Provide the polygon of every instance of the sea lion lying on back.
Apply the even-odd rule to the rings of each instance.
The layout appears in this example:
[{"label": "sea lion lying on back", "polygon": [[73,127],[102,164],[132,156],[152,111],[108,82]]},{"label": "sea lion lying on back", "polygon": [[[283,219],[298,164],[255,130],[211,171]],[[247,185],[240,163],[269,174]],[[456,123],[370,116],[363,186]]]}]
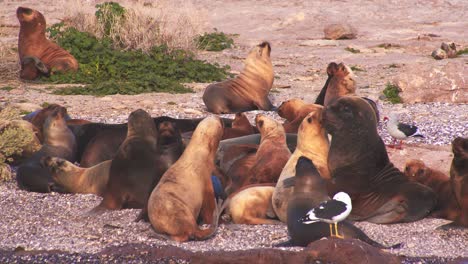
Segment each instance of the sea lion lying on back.
[{"label": "sea lion lying on back", "polygon": [[437,201],[434,192],[426,186],[410,181],[390,162],[384,143],[377,132],[376,123],[376,116],[371,106],[362,98],[355,96],[344,96],[336,99],[326,106],[322,116],[323,125],[332,137],[328,158],[328,165],[333,183],[334,190],[330,192],[330,196],[339,191],[347,192],[352,197],[353,209],[348,219],[366,221],[377,223],[391,223],[416,221],[426,216],[432,209]]},{"label": "sea lion lying on back", "polygon": [[217,83],[211,84],[205,89],[203,96],[203,100],[209,112],[217,114],[224,114],[236,112],[242,112],[252,110],[270,110],[274,107],[268,98],[268,94],[272,86],[274,78],[273,68],[270,57],[271,49],[269,42],[263,42],[251,50],[245,61],[245,68],[236,78]]},{"label": "sea lion lying on back", "polygon": [[55,72],[78,71],[78,62],[70,53],[56,44],[46,38],[45,34],[46,26],[46,21],[43,15],[39,11],[24,7],[17,7],[17,17],[20,23],[20,27],[18,45],[18,49],[21,66],[20,76],[22,79],[31,80],[35,79],[41,75],[47,76]]}]

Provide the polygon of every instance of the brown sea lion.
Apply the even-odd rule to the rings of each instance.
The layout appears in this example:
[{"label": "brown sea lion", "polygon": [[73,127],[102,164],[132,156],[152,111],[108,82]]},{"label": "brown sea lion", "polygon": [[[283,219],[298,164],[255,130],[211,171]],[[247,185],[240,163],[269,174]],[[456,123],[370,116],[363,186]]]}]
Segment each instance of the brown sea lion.
[{"label": "brown sea lion", "polygon": [[377,131],[375,113],[369,104],[362,98],[355,96],[343,96],[333,101],[326,106],[322,116],[323,120],[323,125],[332,137],[328,158],[328,166],[335,190],[330,192],[330,196],[339,190],[347,193],[352,197],[353,209],[348,219],[357,220],[363,220],[375,223],[391,223],[416,221],[426,216],[432,209],[437,201],[434,192],[426,186],[408,180],[390,161],[384,144]]},{"label": "brown sea lion", "polygon": [[[330,233],[329,224],[324,222],[317,222],[309,224],[305,224],[298,221],[312,209],[317,206],[322,202],[330,199],[327,192],[327,184],[325,179],[323,179],[315,165],[307,158],[301,156],[297,161],[295,168],[295,177],[288,180],[294,179],[294,190],[289,198],[287,208],[287,224],[289,236],[291,237],[290,243],[294,246],[306,246],[313,241],[319,240],[324,237],[330,237]],[[375,241],[371,240],[365,233],[348,221],[342,221],[338,223],[338,230],[340,235],[344,236],[345,239],[354,238],[361,240],[371,245],[382,249],[384,246]]]},{"label": "brown sea lion", "polygon": [[[167,235],[173,240],[181,242],[191,239],[202,240],[209,238],[215,233],[217,226],[219,216],[217,210],[211,176],[215,166],[214,161],[217,149],[223,133],[223,124],[219,117],[211,116],[204,119],[196,128],[189,143],[184,152],[177,162],[168,169],[152,192],[148,202],[148,213],[151,224],[157,233]],[[211,227],[207,229],[200,229],[197,222],[199,218],[206,224],[211,224]]]},{"label": "brown sea lion", "polygon": [[249,224],[253,225],[260,224],[279,224],[282,222],[272,219],[276,217],[272,207],[271,201],[271,197],[274,190],[274,183],[265,183],[263,184],[256,184],[244,186],[240,190],[233,194],[224,202],[222,210],[226,207],[226,213],[230,215],[233,223],[238,224]]},{"label": "brown sea lion", "polygon": [[455,220],[460,214],[460,208],[458,204],[453,190],[451,184],[450,177],[444,174],[443,172],[427,167],[423,161],[413,159],[407,161],[404,170],[405,176],[411,181],[418,182],[431,188],[435,193],[437,197],[437,203],[431,213],[431,216],[439,218],[444,218],[450,220]]},{"label": "brown sea lion", "polygon": [[315,103],[325,106],[331,101],[336,98],[342,96],[355,94],[356,89],[355,78],[353,71],[349,67],[342,63],[338,64],[332,61],[327,68],[327,72],[328,78],[325,85],[318,96]]},{"label": "brown sea lion", "polygon": [[247,117],[244,113],[236,113],[235,117],[232,123],[231,127],[225,127],[222,140],[226,139],[238,137],[252,134],[256,133],[254,128],[250,123]]},{"label": "brown sea lion", "polygon": [[156,173],[158,169],[155,162],[157,155],[157,139],[158,133],[155,125],[150,115],[143,110],[139,109],[130,114],[128,118],[128,128],[126,138],[119,148],[116,155],[111,163],[108,182],[105,190],[103,194],[103,200],[92,212],[99,212],[103,209],[141,208],[145,205],[152,188],[152,184],[158,181]]},{"label": "brown sea lion", "polygon": [[291,154],[286,144],[286,137],[283,126],[278,122],[268,117],[261,114],[258,114],[255,119],[257,128],[260,132],[261,136],[260,144],[256,153],[256,161],[252,168],[248,172],[247,182],[245,182],[241,185],[261,183],[276,183],[284,166],[288,160]]},{"label": "brown sea lion", "polygon": [[295,175],[295,171],[297,160],[302,156],[312,160],[315,165],[324,179],[330,179],[330,175],[328,169],[327,161],[329,145],[328,138],[324,129],[321,124],[322,107],[317,109],[306,116],[302,122],[297,135],[297,145],[295,150],[284,167],[282,171],[274,192],[272,199],[274,210],[279,219],[283,222],[287,222],[287,205],[294,188],[283,186],[283,181]]},{"label": "brown sea lion", "polygon": [[52,178],[54,182],[59,188],[65,192],[72,193],[94,194],[102,197],[107,186],[108,182],[110,169],[112,161],[108,160],[89,168],[82,168],[62,158],[52,157],[48,156],[42,162],[44,167],[48,168],[51,173]]},{"label": "brown sea lion", "polygon": [[30,191],[39,192],[51,192],[52,179],[49,171],[41,165],[41,159],[48,156],[60,157],[73,162],[76,160],[76,144],[75,137],[66,124],[65,118],[67,111],[64,107],[59,107],[53,111],[51,115],[46,120],[43,127],[44,142],[40,150],[34,153],[32,156],[19,166],[16,177],[19,188]]},{"label": "brown sea lion", "polygon": [[244,184],[244,183],[248,181],[249,173],[252,168],[257,162],[256,152],[256,148],[252,153],[248,153],[244,156],[240,158],[235,160],[230,167],[226,174],[229,180],[227,185],[225,191],[227,195],[231,194],[239,190]]},{"label": "brown sea lion", "polygon": [[311,112],[319,108],[322,108],[322,106],[317,104],[307,104],[302,100],[297,98],[293,98],[283,102],[278,109],[278,115],[286,119],[287,120],[283,125],[286,133],[297,133],[300,125],[305,117]]},{"label": "brown sea lion", "polygon": [[[27,117],[23,118],[28,121],[34,125],[37,129],[36,135],[40,141],[41,142],[45,141],[44,140],[42,132],[43,130],[43,126],[46,119],[57,109],[61,107],[63,107],[57,104],[50,104],[43,108],[32,113]],[[70,118],[67,113],[65,118],[66,120]]]},{"label": "brown sea lion", "polygon": [[453,140],[452,145],[452,149],[454,156],[451,166],[450,171],[450,175],[452,187],[461,210],[460,216],[456,219],[455,224],[463,226],[468,228],[468,138],[457,137]]},{"label": "brown sea lion", "polygon": [[209,112],[217,114],[224,114],[236,112],[242,112],[252,110],[270,110],[274,107],[268,98],[268,94],[273,85],[274,77],[273,67],[270,58],[271,48],[269,42],[263,42],[251,50],[245,61],[245,68],[236,78],[217,83],[211,84],[206,87],[203,96],[203,100]]},{"label": "brown sea lion", "polygon": [[20,27],[18,45],[18,49],[21,66],[20,78],[30,80],[35,79],[41,75],[47,76],[55,72],[78,71],[78,62],[71,54],[64,49],[46,38],[45,34],[46,26],[46,21],[43,15],[39,11],[24,7],[17,7],[17,17],[20,23]]}]

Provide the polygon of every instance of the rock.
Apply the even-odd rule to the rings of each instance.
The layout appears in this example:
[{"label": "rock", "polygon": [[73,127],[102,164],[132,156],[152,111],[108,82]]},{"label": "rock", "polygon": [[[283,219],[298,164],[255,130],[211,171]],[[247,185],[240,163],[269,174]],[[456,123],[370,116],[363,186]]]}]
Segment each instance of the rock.
[{"label": "rock", "polygon": [[438,60],[445,59],[448,57],[446,52],[440,48],[435,50],[434,50],[431,55],[433,58]]},{"label": "rock", "polygon": [[457,52],[455,43],[448,44],[444,42],[441,45],[441,49],[445,51],[447,55],[448,58],[453,58],[457,57]]},{"label": "rock", "polygon": [[356,239],[349,239],[330,238],[326,239],[323,239],[310,243],[305,250],[308,254],[310,258],[327,263],[334,263],[338,264],[343,263],[360,263],[364,264],[381,263],[401,263],[400,257],[388,253],[369,245],[366,243]]},{"label": "rock", "polygon": [[326,39],[330,39],[334,40],[339,39],[352,39],[356,38],[357,32],[355,28],[350,25],[346,24],[343,24],[339,23],[341,24],[333,24],[327,25],[324,29],[325,40]]},{"label": "rock", "polygon": [[393,82],[401,89],[400,96],[405,103],[428,102],[466,103],[468,103],[468,84],[466,83],[467,69],[464,61],[458,60],[449,60],[438,63],[417,63],[406,66],[401,69],[401,74],[395,77]]}]

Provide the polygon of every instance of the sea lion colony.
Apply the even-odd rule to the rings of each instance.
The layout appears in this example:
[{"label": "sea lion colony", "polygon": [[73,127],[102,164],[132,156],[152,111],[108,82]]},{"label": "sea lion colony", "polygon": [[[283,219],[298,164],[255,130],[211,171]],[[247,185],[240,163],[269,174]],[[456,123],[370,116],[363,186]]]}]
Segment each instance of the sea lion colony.
[{"label": "sea lion colony", "polygon": [[[70,119],[64,106],[51,105],[26,118],[36,127],[38,139],[42,142],[42,148],[20,164],[16,177],[19,188],[29,191],[50,192],[92,193],[103,197],[102,203],[90,212],[96,214],[123,208],[143,208],[139,218],[150,222],[156,233],[161,237],[180,241],[208,239],[215,234],[220,215],[226,207],[235,223],[260,224],[287,224],[294,245],[303,245],[328,235],[328,224],[318,223],[307,226],[294,221],[310,208],[341,191],[347,192],[352,197],[353,207],[350,219],[384,224],[415,221],[430,215],[453,220],[455,225],[468,227],[467,156],[467,139],[457,138],[453,143],[454,158],[449,177],[427,167],[422,162],[414,161],[409,162],[404,174],[390,163],[386,149],[376,129],[379,116],[375,102],[355,96],[356,89],[352,71],[344,64],[330,63],[327,68],[328,78],[315,103],[311,105],[294,97],[275,108],[268,99],[274,76],[270,58],[271,44],[264,41],[253,48],[247,57],[244,71],[236,78],[207,86],[203,98],[208,111],[215,113],[237,113],[234,120],[211,116],[199,119],[177,119],[169,117],[152,117],[142,109],[130,113],[127,124],[110,125]],[[77,68],[71,55],[53,43],[28,41],[32,37],[43,34],[42,27],[32,27],[31,22],[46,24],[42,14],[32,9],[19,7],[17,13],[21,24],[19,50],[22,69],[19,77],[33,80],[39,73],[48,74],[52,68],[56,70],[73,70]],[[252,126],[242,112],[256,109],[269,110],[278,109],[278,114],[287,120],[281,124],[262,115],[256,117],[256,127]],[[383,247],[370,239],[349,221],[341,223],[345,238],[358,238],[374,246]],[[223,191],[230,195],[222,206],[216,200],[211,175],[221,178]],[[54,55],[41,54],[45,44],[53,47]],[[193,132],[188,140],[182,140],[182,133]],[[200,229],[200,223],[210,224],[210,229]],[[60,62],[55,62],[56,57],[61,57]],[[75,160],[82,166],[74,165]]]}]

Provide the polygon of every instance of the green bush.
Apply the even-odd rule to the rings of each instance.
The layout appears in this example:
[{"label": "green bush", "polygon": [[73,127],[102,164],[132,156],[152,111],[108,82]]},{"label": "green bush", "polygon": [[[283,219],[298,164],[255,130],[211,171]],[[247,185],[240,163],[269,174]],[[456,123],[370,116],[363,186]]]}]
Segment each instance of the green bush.
[{"label": "green bush", "polygon": [[125,13],[126,11],[124,7],[117,3],[113,2],[104,2],[104,3],[96,5],[97,11],[94,13],[98,21],[103,24],[103,33],[105,37],[109,37],[114,26],[122,22],[125,17]]},{"label": "green bush", "polygon": [[202,50],[213,51],[219,51],[230,48],[234,45],[234,43],[233,39],[224,33],[222,32],[218,32],[215,28],[215,32],[211,33],[206,33],[196,38],[197,48]]},{"label": "green bush", "polygon": [[390,83],[387,83],[386,87],[383,91],[384,96],[385,94],[386,100],[387,100],[394,104],[401,103],[402,103],[401,97],[399,95],[400,90],[398,86]]}]

